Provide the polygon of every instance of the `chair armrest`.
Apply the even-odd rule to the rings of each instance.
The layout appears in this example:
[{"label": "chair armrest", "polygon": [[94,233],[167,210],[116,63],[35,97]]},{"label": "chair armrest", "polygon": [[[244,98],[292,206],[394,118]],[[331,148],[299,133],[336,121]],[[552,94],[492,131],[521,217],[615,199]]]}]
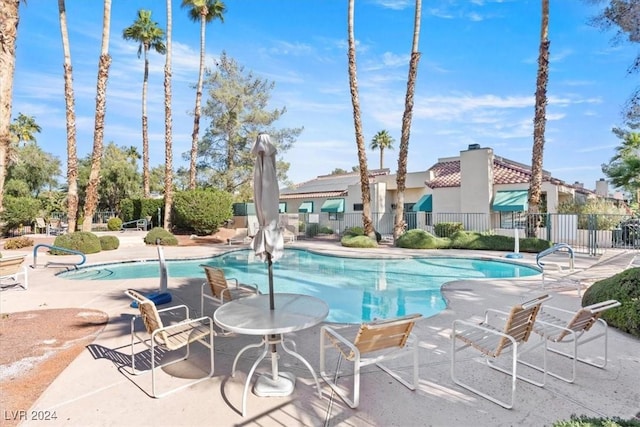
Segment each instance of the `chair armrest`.
[{"label": "chair armrest", "polygon": [[506,338],[510,340],[512,344],[516,344],[516,340],[511,336],[500,331],[490,328],[484,326],[480,324],[475,323],[464,320],[459,319],[453,321],[453,328],[452,326],[453,337],[451,338],[455,338],[456,334],[456,325],[461,324],[467,326],[471,328],[480,330],[484,332]]},{"label": "chair armrest", "polygon": [[239,286],[239,282],[237,278],[231,277],[229,278],[225,278],[227,284],[232,283],[234,283],[236,288]]},{"label": "chair armrest", "polygon": [[254,292],[257,294],[261,293],[259,291],[258,285],[254,283],[250,284],[243,283],[238,286],[240,288],[245,288]]},{"label": "chair armrest", "polygon": [[[209,326],[209,328],[213,329],[213,323],[211,318],[207,316],[203,316],[195,319],[186,319],[178,323],[173,324],[165,326],[155,331],[154,331],[153,335],[157,334],[157,333],[162,331],[169,332],[173,329],[181,327],[185,325],[198,324],[205,324]],[[215,330],[214,333],[215,335]]]},{"label": "chair armrest", "polygon": [[[353,343],[349,341],[332,328],[328,326],[323,326],[321,329],[321,333],[323,333],[334,338],[336,340],[343,344],[356,354],[359,357],[359,351],[357,347]],[[335,347],[335,343],[333,343]]]}]

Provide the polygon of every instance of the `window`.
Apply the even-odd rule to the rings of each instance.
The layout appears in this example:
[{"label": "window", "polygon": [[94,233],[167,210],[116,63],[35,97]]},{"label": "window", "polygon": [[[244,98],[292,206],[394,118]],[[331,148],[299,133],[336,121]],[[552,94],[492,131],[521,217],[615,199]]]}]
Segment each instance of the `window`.
[{"label": "window", "polygon": [[279,213],[286,213],[287,211],[287,203],[285,202],[280,202],[279,205]]},{"label": "window", "polygon": [[357,203],[353,204],[353,211],[363,211],[363,204],[361,203]]}]

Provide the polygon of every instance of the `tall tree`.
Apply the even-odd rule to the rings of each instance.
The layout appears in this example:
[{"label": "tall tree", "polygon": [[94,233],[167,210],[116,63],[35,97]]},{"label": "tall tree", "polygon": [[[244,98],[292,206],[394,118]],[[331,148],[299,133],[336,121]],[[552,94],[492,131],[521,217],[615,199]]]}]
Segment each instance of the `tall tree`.
[{"label": "tall tree", "polygon": [[182,0],[181,7],[189,7],[189,17],[195,22],[200,22],[200,55],[198,80],[196,88],[196,95],[194,113],[194,123],[192,135],[192,143],[190,155],[189,184],[189,189],[196,189],[196,165],[198,154],[198,145],[200,125],[201,109],[201,102],[203,86],[203,80],[205,68],[205,36],[206,24],[218,18],[221,22],[225,22],[223,15],[226,10],[225,4],[218,0]]},{"label": "tall tree", "polygon": [[12,102],[13,82],[15,66],[15,50],[19,19],[19,8],[20,0],[2,0],[0,3],[0,211],[3,211],[3,205],[4,183],[7,171],[7,158],[12,138],[9,127],[10,126]]},{"label": "tall tree", "polygon": [[363,208],[362,215],[364,233],[371,237],[375,237],[371,215],[371,201],[365,141],[362,126],[359,96],[358,91],[356,59],[356,47],[354,31],[354,6],[355,0],[349,0],[348,5],[348,64],[349,82],[353,112],[355,135],[358,157]]},{"label": "tall tree", "polygon": [[[613,40],[616,44],[624,40],[634,43],[640,43],[640,0],[585,0],[591,3],[607,3],[608,5],[604,8],[600,14],[592,19],[592,24],[604,30],[613,28],[617,28],[617,32],[616,36]],[[628,100],[625,106],[623,113],[626,122],[632,129],[636,129],[640,128],[640,87],[637,87]],[[640,72],[640,54],[638,54],[628,70],[629,73]]]},{"label": "tall tree", "polygon": [[57,188],[58,182],[58,178],[61,172],[61,161],[55,156],[42,150],[34,141],[25,143],[17,148],[17,162],[8,167],[7,182],[7,190],[11,186],[13,181],[19,181],[25,183],[31,197],[38,197],[41,192]]},{"label": "tall tree", "polygon": [[164,72],[164,88],[165,130],[165,165],[164,198],[165,205],[164,214],[164,221],[163,225],[165,229],[171,230],[171,221],[173,197],[173,168],[172,131],[172,112],[171,108],[172,100],[171,86],[172,72],[172,66],[171,62],[172,58],[172,0],[166,0],[167,23],[166,42],[166,52]]},{"label": "tall tree", "polygon": [[393,144],[395,141],[391,135],[389,134],[387,130],[382,130],[377,132],[372,139],[370,145],[371,150],[375,151],[377,148],[380,152],[380,169],[383,169],[383,155],[385,149],[393,149]]},{"label": "tall tree", "polygon": [[111,57],[109,53],[109,44],[111,9],[111,0],[104,0],[102,37],[101,46],[101,54],[99,59],[96,94],[96,106],[92,155],[90,175],[86,189],[86,195],[84,207],[84,221],[82,227],[82,231],[91,231],[93,218],[98,202],[98,188],[100,180],[101,159],[103,154],[104,122],[106,111],[106,93],[109,70],[111,62]]},{"label": "tall tree", "polygon": [[609,163],[602,165],[602,171],[610,178],[611,182],[615,187],[622,188],[632,193],[636,209],[640,209],[640,132],[631,132],[622,130],[617,128],[613,130],[618,137],[622,139],[622,144],[616,148],[616,155],[611,159]]},{"label": "tall tree", "polygon": [[401,236],[405,229],[404,210],[404,193],[406,186],[407,163],[410,137],[410,133],[414,101],[415,85],[417,74],[419,60],[421,55],[418,49],[421,20],[421,0],[416,0],[415,6],[414,23],[414,29],[412,41],[412,47],[407,82],[407,87],[405,99],[405,107],[403,115],[396,182],[397,183],[396,202],[396,212],[394,228],[394,241]]},{"label": "tall tree", "polygon": [[73,87],[73,80],[70,48],[67,25],[65,0],[58,0],[59,17],[63,49],[64,61],[63,66],[64,70],[66,117],[67,149],[67,214],[69,230],[75,230],[78,207],[78,187],[77,183],[78,171],[76,130],[75,101]]},{"label": "tall tree", "polygon": [[[250,153],[250,149],[258,133],[262,131],[270,135],[280,155],[289,150],[302,129],[275,128],[274,123],[286,112],[286,108],[267,109],[275,83],[255,77],[252,72],[245,72],[244,68],[223,51],[218,61],[215,71],[207,71],[204,86],[208,96],[202,113],[210,119],[210,124],[203,136],[199,149],[200,167],[202,171],[199,179],[202,184],[214,187],[235,194],[252,194],[247,190],[252,179],[253,167],[255,160]],[[279,182],[285,182],[288,165],[280,160],[277,164]]]},{"label": "tall tree", "polygon": [[150,197],[149,180],[149,147],[148,130],[147,99],[149,64],[148,52],[152,50],[162,54],[166,54],[166,47],[164,41],[164,31],[151,18],[152,11],[142,9],[138,11],[136,21],[130,26],[123,30],[123,38],[126,40],[131,40],[138,43],[138,59],[143,53],[144,57],[144,70],[142,96],[142,123],[143,191],[145,199]]},{"label": "tall tree", "polygon": [[545,139],[547,92],[547,87],[549,75],[549,55],[550,41],[548,37],[549,21],[549,0],[541,0],[541,25],[537,76],[535,98],[535,107],[531,174],[528,192],[528,206],[527,237],[535,237],[538,223],[537,215],[540,211],[539,203],[540,204],[542,189],[543,163],[543,158]]}]

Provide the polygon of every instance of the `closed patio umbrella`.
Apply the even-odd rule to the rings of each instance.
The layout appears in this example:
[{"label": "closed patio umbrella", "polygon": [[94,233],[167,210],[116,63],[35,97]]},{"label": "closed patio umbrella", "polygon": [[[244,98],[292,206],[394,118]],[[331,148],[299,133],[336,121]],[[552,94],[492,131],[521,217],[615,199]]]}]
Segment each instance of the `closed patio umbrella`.
[{"label": "closed patio umbrella", "polygon": [[[256,156],[254,172],[254,200],[259,227],[251,244],[256,256],[267,263],[268,274],[269,296],[270,309],[275,311],[273,279],[273,262],[281,258],[284,252],[284,244],[283,233],[279,223],[279,192],[276,168],[276,155],[277,151],[267,134],[260,132],[252,149],[251,153]],[[276,344],[271,344],[272,372],[272,380],[260,388],[260,395],[287,395],[292,389],[292,383],[289,379],[279,375],[278,369]]]}]

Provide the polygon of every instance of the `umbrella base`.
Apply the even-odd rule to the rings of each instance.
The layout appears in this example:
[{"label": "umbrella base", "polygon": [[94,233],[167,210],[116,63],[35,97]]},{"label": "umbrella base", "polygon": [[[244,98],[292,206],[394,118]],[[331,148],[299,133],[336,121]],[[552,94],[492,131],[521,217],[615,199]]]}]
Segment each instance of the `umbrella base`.
[{"label": "umbrella base", "polygon": [[253,389],[254,394],[261,397],[282,397],[291,395],[294,389],[296,379],[295,375],[289,372],[280,372],[276,381],[275,382],[271,373],[266,373],[257,378],[256,382]]}]

